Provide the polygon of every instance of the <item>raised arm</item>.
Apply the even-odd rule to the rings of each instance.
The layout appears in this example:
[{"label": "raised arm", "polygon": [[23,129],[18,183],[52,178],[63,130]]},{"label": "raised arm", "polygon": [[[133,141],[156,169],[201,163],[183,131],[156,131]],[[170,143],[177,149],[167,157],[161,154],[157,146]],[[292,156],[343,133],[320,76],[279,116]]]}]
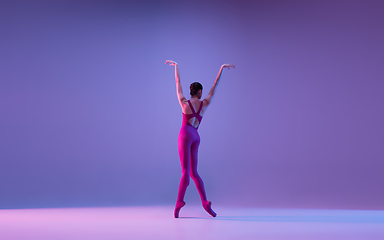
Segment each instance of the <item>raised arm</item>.
[{"label": "raised arm", "polygon": [[214,83],[209,92],[207,96],[203,101],[204,101],[204,106],[208,106],[212,100],[213,97],[217,86],[220,80],[222,73],[223,69],[225,68],[229,69],[232,68],[230,67],[235,68],[235,66],[231,64],[223,64],[220,68],[219,72]]},{"label": "raised arm", "polygon": [[180,104],[181,106],[183,102],[187,100],[183,94],[182,87],[180,83],[180,77],[178,68],[178,64],[174,61],[170,60],[166,60],[165,64],[170,63],[170,66],[175,66],[175,76],[176,84],[177,96]]}]

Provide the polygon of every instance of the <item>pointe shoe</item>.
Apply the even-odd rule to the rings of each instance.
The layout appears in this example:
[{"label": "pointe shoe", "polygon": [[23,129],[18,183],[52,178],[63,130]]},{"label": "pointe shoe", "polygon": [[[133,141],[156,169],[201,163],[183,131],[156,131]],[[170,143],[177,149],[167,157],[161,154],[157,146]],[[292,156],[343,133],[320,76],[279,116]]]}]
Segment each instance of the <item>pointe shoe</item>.
[{"label": "pointe shoe", "polygon": [[203,203],[203,207],[212,217],[216,217],[217,214],[212,210],[211,206],[211,202],[209,201],[204,201]]},{"label": "pointe shoe", "polygon": [[177,218],[179,217],[179,212],[182,207],[185,206],[185,202],[183,201],[181,202],[177,202],[175,208],[174,213],[174,217]]}]

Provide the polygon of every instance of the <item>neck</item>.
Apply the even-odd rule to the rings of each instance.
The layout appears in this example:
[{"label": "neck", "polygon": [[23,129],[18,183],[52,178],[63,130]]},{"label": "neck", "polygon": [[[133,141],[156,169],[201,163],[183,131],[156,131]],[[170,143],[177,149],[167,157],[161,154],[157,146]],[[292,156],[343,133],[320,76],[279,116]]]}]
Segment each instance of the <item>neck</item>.
[{"label": "neck", "polygon": [[191,96],[191,100],[194,99],[200,99],[196,96],[198,95],[193,95],[195,96]]}]

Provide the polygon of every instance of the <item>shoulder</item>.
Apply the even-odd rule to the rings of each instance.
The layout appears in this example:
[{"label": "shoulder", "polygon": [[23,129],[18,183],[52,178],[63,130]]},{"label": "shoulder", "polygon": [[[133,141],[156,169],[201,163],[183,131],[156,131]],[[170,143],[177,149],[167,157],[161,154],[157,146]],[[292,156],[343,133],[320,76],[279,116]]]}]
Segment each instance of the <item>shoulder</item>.
[{"label": "shoulder", "polygon": [[182,108],[182,112],[185,114],[191,114],[193,113],[191,107],[192,106],[193,108],[193,104],[186,99],[185,101],[180,102],[181,108]]},{"label": "shoulder", "polygon": [[182,109],[185,110],[187,107],[188,109],[189,103],[188,105],[188,100],[184,98],[185,99],[183,99],[180,101],[179,102]]},{"label": "shoulder", "polygon": [[206,98],[202,101],[203,103],[203,107],[207,107],[210,103],[210,100]]},{"label": "shoulder", "polygon": [[209,100],[205,99],[201,102],[203,102],[201,109],[201,113],[204,114],[206,111],[210,103],[209,104]]},{"label": "shoulder", "polygon": [[179,103],[183,108],[184,105],[188,105],[188,100],[184,97],[181,99],[179,99]]}]

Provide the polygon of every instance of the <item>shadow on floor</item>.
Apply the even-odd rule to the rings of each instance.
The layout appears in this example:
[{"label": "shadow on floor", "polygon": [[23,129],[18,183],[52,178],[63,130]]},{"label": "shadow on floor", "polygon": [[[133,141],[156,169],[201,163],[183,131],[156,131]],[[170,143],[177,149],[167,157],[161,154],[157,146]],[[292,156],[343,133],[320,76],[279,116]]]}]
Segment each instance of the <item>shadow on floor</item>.
[{"label": "shadow on floor", "polygon": [[216,218],[208,217],[180,217],[180,219],[185,219],[208,220],[213,220],[234,221],[240,221],[263,222],[320,222],[343,223],[384,223],[384,216],[353,216],[347,216],[338,215],[334,216],[217,216]]}]

